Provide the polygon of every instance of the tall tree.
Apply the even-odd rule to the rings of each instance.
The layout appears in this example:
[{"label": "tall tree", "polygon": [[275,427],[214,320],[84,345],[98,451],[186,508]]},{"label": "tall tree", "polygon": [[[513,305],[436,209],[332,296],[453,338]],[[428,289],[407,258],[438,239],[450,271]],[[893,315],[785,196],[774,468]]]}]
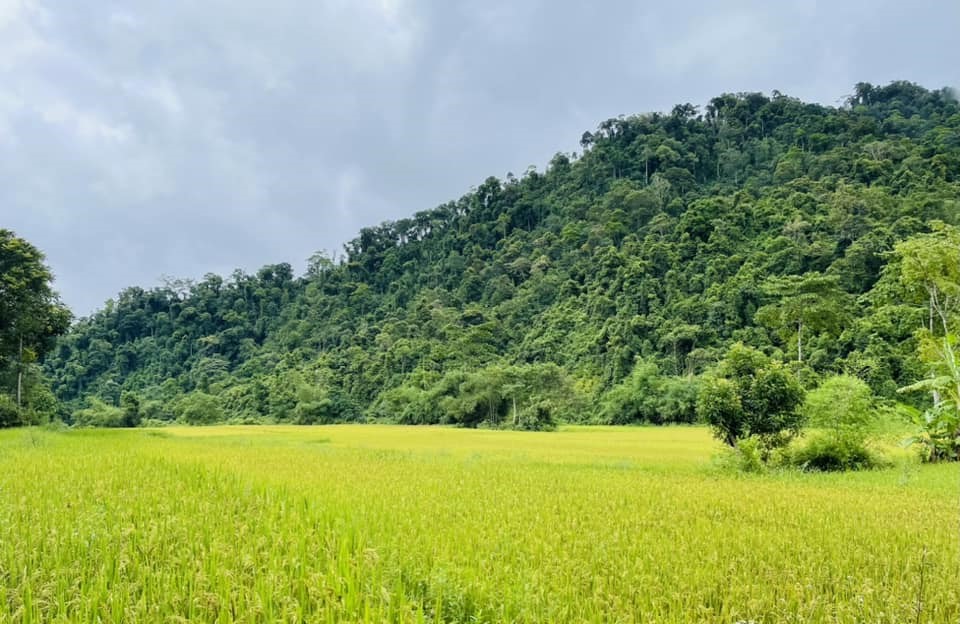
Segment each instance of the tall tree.
[{"label": "tall tree", "polygon": [[757,311],[756,320],[762,324],[787,335],[791,333],[796,337],[797,361],[802,363],[804,355],[803,346],[806,331],[826,330],[836,333],[844,316],[850,299],[839,287],[837,278],[816,273],[810,273],[803,275],[772,278],[767,282],[764,289],[768,294],[778,297],[777,301],[762,307]]},{"label": "tall tree", "polygon": [[900,261],[900,283],[913,293],[925,295],[928,312],[928,331],[947,334],[954,330],[953,324],[954,318],[960,311],[960,230],[938,221],[931,224],[932,232],[917,235],[896,244],[894,254]]},{"label": "tall tree", "polygon": [[44,262],[44,256],[37,248],[7,229],[0,229],[0,368],[6,381],[4,389],[14,396],[18,411],[24,408],[24,377],[27,366],[36,361],[53,345],[53,339],[67,331],[71,315],[51,287],[53,276]]}]

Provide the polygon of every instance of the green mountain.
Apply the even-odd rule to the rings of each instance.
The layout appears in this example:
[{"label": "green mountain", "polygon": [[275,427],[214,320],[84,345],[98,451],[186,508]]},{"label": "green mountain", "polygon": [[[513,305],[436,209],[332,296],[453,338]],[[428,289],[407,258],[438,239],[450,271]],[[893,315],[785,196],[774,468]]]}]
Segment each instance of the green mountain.
[{"label": "green mountain", "polygon": [[919,374],[914,333],[927,322],[925,298],[901,285],[889,253],[896,242],[929,230],[936,220],[956,225],[960,209],[960,107],[952,93],[897,81],[881,88],[862,83],[840,108],[811,104],[776,93],[722,94],[703,108],[680,104],[671,111],[610,119],[583,135],[581,154],[556,154],[545,171],[488,179],[460,199],[397,221],[363,229],[338,258],[317,254],[299,278],[288,264],[267,265],[255,274],[209,275],[200,282],[177,281],[149,290],[130,287],[92,316],[77,322],[46,360],[45,369],[69,419],[101,424],[155,419],[326,422],[366,419],[542,427],[558,419],[600,422],[692,420],[698,377],[738,340],[791,363],[808,385],[829,372],[845,371],[864,378],[877,394],[888,397]]}]

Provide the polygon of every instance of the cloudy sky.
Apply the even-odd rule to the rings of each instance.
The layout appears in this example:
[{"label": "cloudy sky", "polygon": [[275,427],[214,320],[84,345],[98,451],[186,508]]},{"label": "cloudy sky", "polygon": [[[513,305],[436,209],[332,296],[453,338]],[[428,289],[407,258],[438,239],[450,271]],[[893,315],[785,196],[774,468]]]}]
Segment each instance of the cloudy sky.
[{"label": "cloudy sky", "polygon": [[680,101],[702,104],[722,92],[778,90],[808,100],[837,104],[858,81],[912,80],[930,88],[960,85],[960,2],[949,0],[789,0],[653,2],[614,0],[594,3],[517,0],[0,0],[0,226],[12,229],[45,251],[64,299],[80,315],[88,314],[128,285],[154,286],[162,276],[193,277],[288,261],[300,272],[313,251],[338,249],[362,227],[405,216],[458,197],[486,177],[543,166],[556,151],[573,151],[582,132],[615,115],[668,109]]}]

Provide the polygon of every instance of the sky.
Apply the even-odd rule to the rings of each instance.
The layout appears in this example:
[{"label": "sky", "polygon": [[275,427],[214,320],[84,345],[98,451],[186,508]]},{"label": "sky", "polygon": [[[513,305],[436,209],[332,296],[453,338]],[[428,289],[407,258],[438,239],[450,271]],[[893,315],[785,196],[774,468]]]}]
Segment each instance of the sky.
[{"label": "sky", "polygon": [[0,228],[11,229],[43,251],[56,277],[55,287],[77,316],[88,315],[127,286],[157,286],[163,276],[194,278],[288,261],[299,274],[316,250],[337,251],[363,227],[403,217],[459,197],[489,176],[543,167],[555,153],[576,151],[580,135],[611,116],[671,109],[677,103],[703,104],[723,92],[777,91],[809,101],[838,105],[858,81],[880,84],[903,78],[930,88],[960,85],[960,2],[949,0],[770,0],[659,2],[612,0],[594,3],[517,0],[0,0]]}]

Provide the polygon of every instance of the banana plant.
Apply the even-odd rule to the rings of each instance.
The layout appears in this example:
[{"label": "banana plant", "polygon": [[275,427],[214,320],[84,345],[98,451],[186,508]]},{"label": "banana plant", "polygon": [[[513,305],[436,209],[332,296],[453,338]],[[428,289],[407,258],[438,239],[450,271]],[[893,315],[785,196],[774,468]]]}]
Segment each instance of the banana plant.
[{"label": "banana plant", "polygon": [[933,407],[923,412],[916,413],[912,419],[919,429],[918,433],[906,442],[923,445],[925,459],[932,462],[939,461],[955,461],[960,459],[960,367],[955,346],[956,336],[949,335],[936,342],[928,341],[928,360],[932,365],[932,376],[900,389],[899,392],[931,392],[935,398]]}]

